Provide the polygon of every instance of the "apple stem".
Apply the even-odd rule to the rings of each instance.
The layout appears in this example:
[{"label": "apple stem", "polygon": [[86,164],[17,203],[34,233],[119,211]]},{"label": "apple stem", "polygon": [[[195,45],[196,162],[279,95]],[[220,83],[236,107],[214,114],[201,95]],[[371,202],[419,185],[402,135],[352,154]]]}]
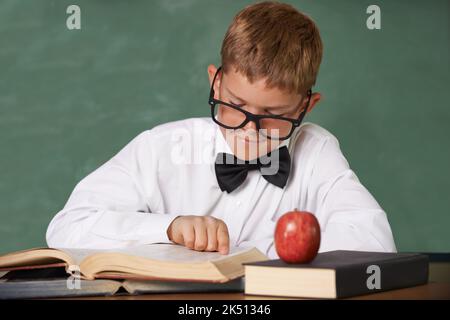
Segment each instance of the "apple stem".
[{"label": "apple stem", "polygon": [[294,211],[298,211],[298,209],[296,208],[294,208]]}]

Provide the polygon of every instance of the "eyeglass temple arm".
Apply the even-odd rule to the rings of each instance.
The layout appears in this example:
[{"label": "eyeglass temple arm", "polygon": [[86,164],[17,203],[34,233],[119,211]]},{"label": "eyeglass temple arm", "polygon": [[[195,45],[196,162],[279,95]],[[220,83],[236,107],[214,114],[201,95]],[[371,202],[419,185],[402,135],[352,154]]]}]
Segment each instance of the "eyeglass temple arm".
[{"label": "eyeglass temple arm", "polygon": [[310,98],[311,100],[312,92],[310,88],[307,92],[308,97],[308,101],[306,106],[301,112],[298,118],[297,119],[297,126],[300,125],[301,122],[306,114],[308,108],[310,103]]}]

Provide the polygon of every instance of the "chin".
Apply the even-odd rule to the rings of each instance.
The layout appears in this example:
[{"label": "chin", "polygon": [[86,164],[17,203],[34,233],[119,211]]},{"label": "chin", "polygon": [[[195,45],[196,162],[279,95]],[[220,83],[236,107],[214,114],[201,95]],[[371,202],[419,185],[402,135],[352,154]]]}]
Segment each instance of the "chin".
[{"label": "chin", "polygon": [[268,153],[273,150],[276,146],[268,140],[264,139],[265,140],[253,140],[247,141],[239,137],[234,137],[229,145],[235,156],[240,159],[249,161],[260,157]]},{"label": "chin", "polygon": [[249,161],[260,157],[270,152],[278,147],[281,142],[268,139],[260,135],[257,135],[250,133],[247,135],[248,139],[245,139],[245,133],[240,135],[236,134],[234,131],[220,128],[225,139],[230,148],[235,156],[240,159]]}]

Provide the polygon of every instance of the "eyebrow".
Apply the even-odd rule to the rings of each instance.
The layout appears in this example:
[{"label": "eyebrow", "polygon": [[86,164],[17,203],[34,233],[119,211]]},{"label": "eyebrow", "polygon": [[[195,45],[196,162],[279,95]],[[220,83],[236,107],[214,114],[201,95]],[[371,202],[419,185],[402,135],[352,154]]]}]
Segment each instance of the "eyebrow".
[{"label": "eyebrow", "polygon": [[[269,109],[273,109],[280,108],[278,109],[287,108],[292,108],[292,106],[286,105],[281,105],[279,106],[264,106],[264,107]],[[243,102],[245,103],[247,102],[243,99],[237,96],[233,93],[231,92],[229,88],[226,87],[225,89],[227,90],[230,95],[234,98]]]}]

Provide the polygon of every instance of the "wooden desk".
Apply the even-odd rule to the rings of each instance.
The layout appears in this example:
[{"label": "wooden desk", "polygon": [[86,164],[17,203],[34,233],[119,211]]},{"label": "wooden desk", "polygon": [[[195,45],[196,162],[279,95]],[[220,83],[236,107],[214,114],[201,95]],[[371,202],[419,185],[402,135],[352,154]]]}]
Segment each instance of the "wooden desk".
[{"label": "wooden desk", "polygon": [[[79,299],[88,300],[281,300],[279,299],[287,300],[299,300],[297,299],[276,297],[246,295],[242,293],[194,293],[186,294],[152,294],[131,296],[127,295],[103,297],[69,298],[72,300],[81,300]],[[414,299],[426,300],[429,299],[446,299],[450,300],[450,283],[440,283],[432,282],[425,285],[414,287],[377,293],[361,296],[354,297],[349,299],[356,300],[378,300],[401,299],[409,300]]]}]

